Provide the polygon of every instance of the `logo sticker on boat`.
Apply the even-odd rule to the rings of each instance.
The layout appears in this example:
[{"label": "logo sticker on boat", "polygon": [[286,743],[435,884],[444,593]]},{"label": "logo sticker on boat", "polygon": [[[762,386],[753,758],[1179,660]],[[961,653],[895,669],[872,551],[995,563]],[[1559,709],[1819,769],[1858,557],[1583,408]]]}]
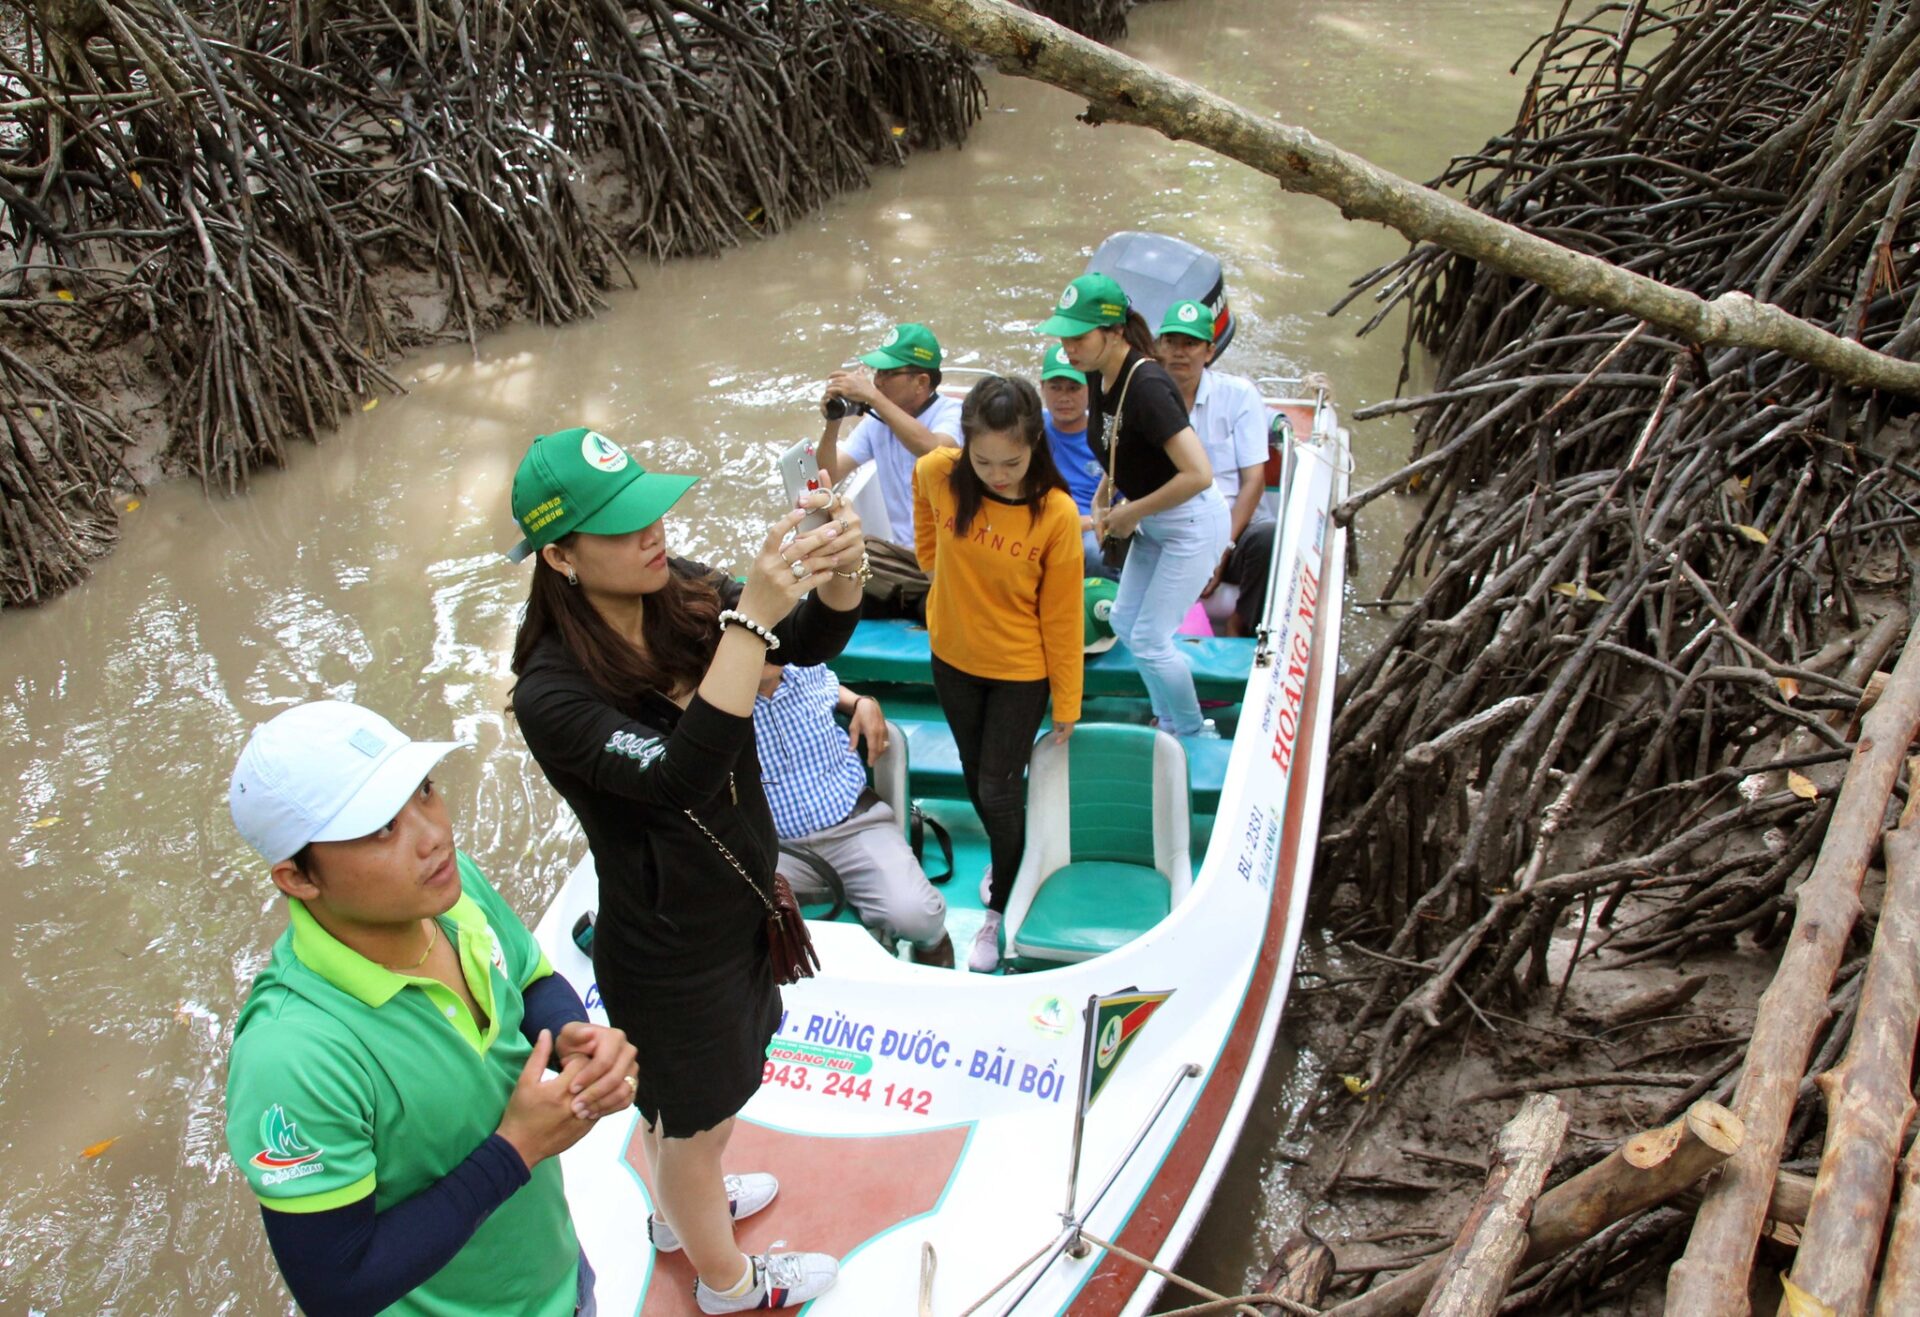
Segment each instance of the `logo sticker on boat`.
[{"label": "logo sticker on boat", "polygon": [[1057,1039],[1065,1036],[1070,1024],[1070,1014],[1066,1005],[1056,994],[1037,998],[1030,1008],[1029,1022],[1032,1028],[1043,1037]]}]

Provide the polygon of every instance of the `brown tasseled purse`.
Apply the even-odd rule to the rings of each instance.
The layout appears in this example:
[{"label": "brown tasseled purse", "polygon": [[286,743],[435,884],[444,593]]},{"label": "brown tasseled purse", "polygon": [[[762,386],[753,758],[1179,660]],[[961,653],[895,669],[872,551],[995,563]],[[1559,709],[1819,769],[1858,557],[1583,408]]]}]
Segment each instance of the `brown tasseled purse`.
[{"label": "brown tasseled purse", "polygon": [[686,816],[696,825],[751,889],[767,910],[769,963],[776,982],[784,986],[812,977],[821,966],[798,902],[786,878],[776,872],[773,881],[773,898],[769,898],[732,853],[691,810],[685,810]]}]

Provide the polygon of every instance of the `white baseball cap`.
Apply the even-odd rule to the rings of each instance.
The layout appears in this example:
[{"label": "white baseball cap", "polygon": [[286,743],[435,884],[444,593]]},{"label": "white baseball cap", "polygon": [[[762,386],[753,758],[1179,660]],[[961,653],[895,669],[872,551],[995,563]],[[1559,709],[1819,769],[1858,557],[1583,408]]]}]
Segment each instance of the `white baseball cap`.
[{"label": "white baseball cap", "polygon": [[317,701],[289,708],[254,730],[238,758],[229,788],[230,811],[238,831],[270,864],[291,858],[310,842],[351,840],[368,835],[394,820],[437,763],[460,742],[414,742],[382,716],[355,704],[338,701]]}]

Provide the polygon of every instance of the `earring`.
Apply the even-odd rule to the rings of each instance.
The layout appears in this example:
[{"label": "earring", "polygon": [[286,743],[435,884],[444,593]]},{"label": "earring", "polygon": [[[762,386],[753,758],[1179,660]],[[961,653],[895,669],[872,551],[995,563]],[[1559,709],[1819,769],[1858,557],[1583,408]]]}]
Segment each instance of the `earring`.
[{"label": "earring", "polygon": [[569,585],[577,587],[579,583],[577,575],[573,569],[570,567],[565,570],[566,579]]}]

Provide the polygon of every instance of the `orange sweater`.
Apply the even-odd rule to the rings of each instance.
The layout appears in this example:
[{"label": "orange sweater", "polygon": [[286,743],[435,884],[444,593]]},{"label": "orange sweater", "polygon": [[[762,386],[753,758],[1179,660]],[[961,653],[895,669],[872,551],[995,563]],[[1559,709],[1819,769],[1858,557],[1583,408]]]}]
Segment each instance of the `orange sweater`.
[{"label": "orange sweater", "polygon": [[948,446],[935,449],[917,461],[913,477],[916,547],[919,564],[933,579],[926,610],[931,650],[940,660],[973,676],[1005,680],[1050,680],[1054,721],[1078,722],[1083,684],[1083,547],[1078,508],[1066,491],[1050,491],[1037,511],[982,499],[966,539],[955,533],[956,500],[948,480],[954,464],[964,459],[964,449]]}]

